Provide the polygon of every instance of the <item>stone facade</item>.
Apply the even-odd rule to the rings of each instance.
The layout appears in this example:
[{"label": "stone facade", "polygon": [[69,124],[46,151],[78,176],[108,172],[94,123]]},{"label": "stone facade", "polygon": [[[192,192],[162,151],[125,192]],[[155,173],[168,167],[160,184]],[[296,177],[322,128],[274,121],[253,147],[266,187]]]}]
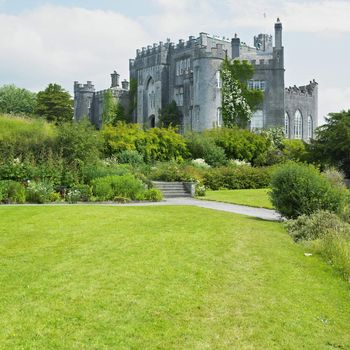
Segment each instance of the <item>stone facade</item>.
[{"label": "stone facade", "polygon": [[[160,109],[175,100],[183,115],[182,131],[200,131],[222,126],[221,106],[222,105],[220,67],[225,58],[249,61],[255,68],[254,78],[248,83],[251,88],[264,90],[264,103],[254,114],[251,121],[250,129],[257,129],[275,127],[284,127],[288,137],[309,139],[318,125],[317,104],[318,85],[314,80],[305,86],[285,89],[284,49],[282,43],[282,24],[278,19],[275,25],[275,41],[274,46],[272,35],[260,34],[254,38],[254,47],[248,46],[235,35],[233,39],[222,38],[202,33],[197,38],[192,36],[186,41],[180,40],[176,45],[169,40],[137,50],[136,57],[129,62],[131,79],[137,82],[137,107],[133,116],[133,121],[149,127],[157,125]],[[88,115],[95,125],[101,127],[101,121],[103,94],[94,91],[93,85],[89,82],[83,86],[75,82],[75,119],[79,120],[83,115]],[[121,103],[127,104],[128,88],[119,88],[119,84],[113,83],[112,73],[112,90]]]}]

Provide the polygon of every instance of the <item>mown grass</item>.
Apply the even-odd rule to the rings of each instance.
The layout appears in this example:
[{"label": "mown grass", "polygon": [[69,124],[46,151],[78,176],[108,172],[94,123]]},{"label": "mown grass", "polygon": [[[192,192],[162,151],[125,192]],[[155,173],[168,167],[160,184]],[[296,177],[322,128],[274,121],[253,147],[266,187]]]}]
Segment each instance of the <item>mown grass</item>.
[{"label": "mown grass", "polygon": [[83,206],[32,206],[28,207],[0,207],[0,349],[240,349],[350,349],[350,286],[317,257],[305,257],[303,247],[294,243],[280,224],[232,214],[191,207],[133,207]]},{"label": "mown grass", "polygon": [[273,207],[268,195],[269,189],[245,189],[241,190],[226,190],[210,191],[206,191],[205,197],[202,197],[203,199],[216,201],[230,203],[262,208],[273,209]]}]

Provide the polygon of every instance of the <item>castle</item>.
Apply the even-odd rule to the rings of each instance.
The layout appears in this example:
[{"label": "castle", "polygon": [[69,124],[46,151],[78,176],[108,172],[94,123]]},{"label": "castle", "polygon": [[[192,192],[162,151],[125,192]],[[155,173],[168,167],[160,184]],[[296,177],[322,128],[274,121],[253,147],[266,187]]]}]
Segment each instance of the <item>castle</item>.
[{"label": "castle", "polygon": [[[254,47],[249,46],[236,35],[231,40],[202,33],[197,37],[190,36],[187,41],[181,40],[176,45],[169,40],[137,50],[136,58],[129,61],[130,79],[137,82],[136,107],[132,117],[134,122],[150,127],[156,127],[160,109],[175,100],[183,115],[182,131],[200,131],[222,126],[221,104],[222,104],[220,67],[225,58],[247,60],[253,65],[255,72],[253,79],[247,83],[250,88],[264,91],[264,103],[253,115],[250,122],[250,128],[254,130],[273,127],[283,127],[287,137],[307,140],[313,137],[314,131],[318,124],[318,84],[313,80],[308,85],[285,88],[284,48],[282,44],[282,24],[278,18],[275,27],[275,39],[274,46],[272,35],[260,34],[254,38]],[[91,81],[84,85],[74,82],[75,121],[87,115],[95,126],[101,128],[104,91],[96,91]],[[115,71],[111,76],[112,80],[111,89],[113,96],[127,109],[129,101],[129,83],[125,80],[119,86],[119,76]]]}]

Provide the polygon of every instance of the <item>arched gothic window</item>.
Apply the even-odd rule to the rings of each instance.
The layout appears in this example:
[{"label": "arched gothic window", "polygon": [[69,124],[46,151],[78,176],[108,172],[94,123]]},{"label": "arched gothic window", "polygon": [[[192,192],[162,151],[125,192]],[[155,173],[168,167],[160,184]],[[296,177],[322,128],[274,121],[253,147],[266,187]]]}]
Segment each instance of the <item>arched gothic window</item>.
[{"label": "arched gothic window", "polygon": [[290,119],[288,114],[286,111],[285,116],[285,122],[284,129],[285,137],[288,138],[290,137]]},{"label": "arched gothic window", "polygon": [[302,137],[303,132],[302,117],[301,113],[298,109],[295,113],[294,120],[294,138],[297,139],[301,139]]},{"label": "arched gothic window", "polygon": [[308,139],[311,139],[313,136],[313,122],[312,117],[310,114],[308,117],[308,129],[307,129],[308,131],[307,136],[308,134]]}]

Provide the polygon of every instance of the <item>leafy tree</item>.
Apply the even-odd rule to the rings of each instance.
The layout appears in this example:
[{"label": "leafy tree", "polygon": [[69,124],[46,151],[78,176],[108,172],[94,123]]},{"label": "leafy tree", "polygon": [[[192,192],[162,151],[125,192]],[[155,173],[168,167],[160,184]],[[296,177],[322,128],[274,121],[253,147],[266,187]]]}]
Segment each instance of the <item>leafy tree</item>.
[{"label": "leafy tree", "polygon": [[28,90],[21,88],[19,88],[14,85],[5,85],[0,88],[0,112],[10,114],[22,114],[32,115],[34,112],[36,104],[36,94]]},{"label": "leafy tree", "polygon": [[236,60],[232,61],[226,59],[223,63],[221,71],[222,80],[223,84],[222,89],[223,100],[222,107],[222,113],[225,126],[229,127],[238,126],[242,128],[246,128],[253,112],[260,106],[263,100],[263,91],[250,89],[249,90],[247,82],[254,76],[254,68],[249,62]]},{"label": "leafy tree", "polygon": [[159,126],[167,128],[171,126],[173,127],[177,127],[181,125],[183,116],[177,105],[175,101],[172,101],[172,102],[161,109],[159,115]]},{"label": "leafy tree", "polygon": [[348,177],[350,174],[350,110],[337,113],[331,113],[327,119],[326,117],[326,124],[320,127],[316,131],[316,136],[315,140],[312,140],[310,146],[311,153],[313,156],[314,160],[338,167],[344,171]]},{"label": "leafy tree", "polygon": [[70,94],[66,91],[58,84],[50,84],[44,91],[40,91],[37,95],[37,104],[35,112],[38,115],[45,118],[50,122],[53,122],[57,124],[72,121],[73,117],[73,102]]}]

